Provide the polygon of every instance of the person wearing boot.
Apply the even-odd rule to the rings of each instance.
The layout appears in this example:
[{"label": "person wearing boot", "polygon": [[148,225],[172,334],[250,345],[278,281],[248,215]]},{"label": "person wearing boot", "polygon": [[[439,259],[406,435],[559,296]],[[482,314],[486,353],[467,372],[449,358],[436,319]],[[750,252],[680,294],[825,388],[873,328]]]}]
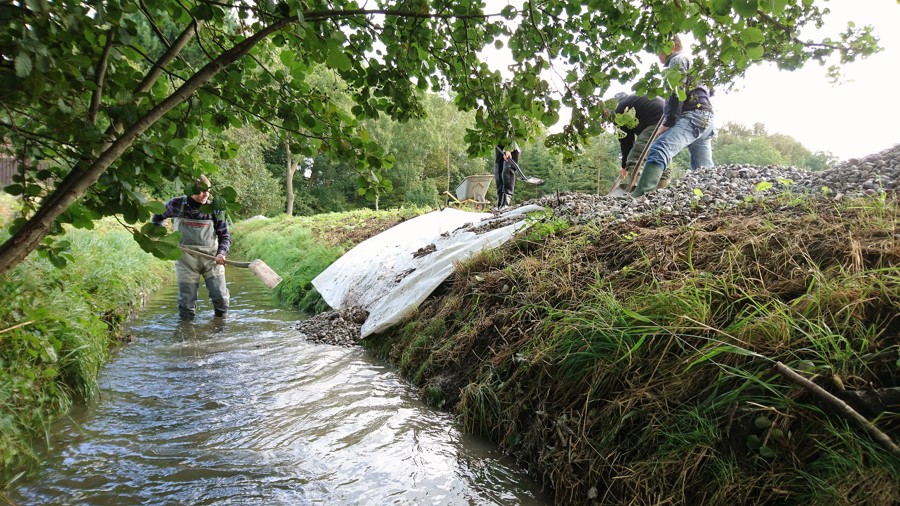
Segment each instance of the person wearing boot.
[{"label": "person wearing boot", "polygon": [[[659,98],[650,99],[634,94],[619,93],[615,97],[618,101],[615,113],[622,114],[629,108],[633,108],[638,124],[632,127],[620,127],[625,135],[619,139],[622,161],[620,172],[622,182],[621,186],[624,190],[628,182],[628,175],[635,167],[641,154],[653,135],[659,122],[662,117],[665,103],[663,99]],[[664,174],[658,186],[663,187],[668,183],[668,177]]]},{"label": "person wearing boot", "polygon": [[638,184],[630,196],[639,197],[656,189],[664,172],[667,171],[673,158],[686,147],[690,150],[691,170],[696,170],[701,167],[713,167],[713,162],[711,141],[714,134],[713,109],[710,100],[711,93],[707,87],[694,83],[692,78],[688,73],[690,66],[690,58],[682,53],[682,44],[677,34],[673,40],[673,46],[670,52],[657,55],[666,68],[676,68],[685,76],[683,81],[686,94],[686,101],[679,101],[677,92],[673,92],[671,97],[665,102],[663,123],[659,130],[658,136],[649,149]]},{"label": "person wearing boot", "polygon": [[215,317],[226,317],[229,305],[229,295],[224,272],[225,258],[230,248],[231,239],[227,224],[221,211],[210,214],[201,211],[201,206],[210,202],[211,183],[205,176],[201,176],[193,182],[189,195],[176,197],[166,202],[164,214],[154,214],[151,219],[152,223],[157,226],[163,226],[165,218],[172,218],[175,230],[181,233],[179,245],[215,256],[215,260],[205,258],[185,252],[175,263],[176,276],[178,285],[178,308],[180,317],[184,320],[194,319],[201,275],[202,276],[213,304]]},{"label": "person wearing boot", "polygon": [[510,161],[518,164],[519,150],[514,140],[510,150],[505,150],[503,144],[498,144],[495,148],[494,176],[498,195],[498,200],[497,209],[499,210],[509,206],[513,195],[516,179],[515,168]]}]

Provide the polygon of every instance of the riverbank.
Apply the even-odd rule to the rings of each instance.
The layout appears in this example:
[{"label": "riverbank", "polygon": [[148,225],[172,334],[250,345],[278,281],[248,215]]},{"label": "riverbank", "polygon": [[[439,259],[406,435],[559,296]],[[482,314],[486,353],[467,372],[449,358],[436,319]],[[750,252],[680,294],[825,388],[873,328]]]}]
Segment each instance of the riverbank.
[{"label": "riverbank", "polygon": [[[111,349],[128,336],[121,334],[130,316],[142,307],[145,298],[173,276],[171,262],[159,260],[144,252],[119,224],[111,220],[96,222],[93,230],[72,229],[67,234],[71,255],[65,269],[55,268],[50,261],[34,253],[0,278],[0,391],[0,491],[18,474],[38,461],[33,449],[34,442],[44,439],[50,424],[65,413],[74,402],[93,399],[97,391],[97,376]],[[15,200],[4,195],[0,204],[0,222],[7,222],[14,212]]]},{"label": "riverbank", "polygon": [[[396,364],[432,405],[454,412],[463,430],[487,436],[516,458],[555,493],[558,504],[622,503],[659,504],[896,504],[900,499],[900,460],[890,445],[900,440],[897,400],[900,317],[900,203],[897,196],[900,151],[894,149],[817,175],[780,167],[733,166],[675,181],[671,188],[637,200],[580,195],[552,195],[537,201],[553,212],[535,220],[529,231],[501,247],[472,257],[402,324],[362,342],[370,351]],[[821,400],[820,394],[795,383],[780,363],[850,406],[867,424]],[[339,319],[352,329],[351,317]]]},{"label": "riverbank", "polygon": [[897,226],[900,207],[895,197],[888,201],[854,200],[842,203],[780,202],[754,204],[680,224],[661,225],[657,216],[605,226],[585,225],[562,229],[543,223],[499,249],[473,258],[407,321],[393,332],[367,338],[364,346],[396,364],[432,404],[455,412],[466,431],[488,436],[555,490],[558,503],[723,504],[734,502],[760,504],[895,504],[900,495],[900,461],[858,425],[774,371],[780,361],[849,403],[897,442],[900,433],[896,408],[863,398],[896,393],[900,294],[900,252]]}]

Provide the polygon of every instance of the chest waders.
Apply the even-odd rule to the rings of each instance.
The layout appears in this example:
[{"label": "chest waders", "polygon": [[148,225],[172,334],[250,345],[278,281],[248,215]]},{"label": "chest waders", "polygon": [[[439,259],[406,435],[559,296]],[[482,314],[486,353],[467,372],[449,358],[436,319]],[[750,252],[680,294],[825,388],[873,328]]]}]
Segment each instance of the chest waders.
[{"label": "chest waders", "polygon": [[[196,312],[196,303],[198,296],[200,277],[203,277],[215,310],[215,316],[224,316],[227,312],[229,304],[229,295],[226,283],[224,266],[216,264],[214,260],[202,258],[195,255],[185,254],[175,262],[176,273],[179,292],[178,297],[179,314],[183,318],[193,318]],[[181,233],[180,244],[213,255],[217,253],[218,243],[212,219],[200,220],[177,217],[174,221],[174,228]],[[183,202],[179,214],[183,217],[185,204]]]}]

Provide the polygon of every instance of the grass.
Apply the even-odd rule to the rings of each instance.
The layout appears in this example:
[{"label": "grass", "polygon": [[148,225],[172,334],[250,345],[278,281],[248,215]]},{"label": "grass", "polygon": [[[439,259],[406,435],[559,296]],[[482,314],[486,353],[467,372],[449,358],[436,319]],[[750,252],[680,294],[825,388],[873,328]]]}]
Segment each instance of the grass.
[{"label": "grass", "polygon": [[[73,402],[94,398],[97,390],[97,375],[131,314],[142,306],[145,297],[171,276],[171,262],[161,261],[143,252],[129,234],[114,222],[105,220],[97,223],[95,230],[69,230],[67,234],[73,259],[65,269],[58,269],[35,253],[0,278],[0,298],[5,302],[0,308],[0,483],[3,487],[37,460],[32,446],[36,440],[45,438],[50,424],[65,412]],[[5,196],[0,206],[5,220],[13,214],[15,202]]]},{"label": "grass", "polygon": [[[425,302],[406,323],[387,333],[366,338],[370,350],[399,364],[402,371],[432,399],[455,411],[462,429],[489,436],[555,491],[557,503],[722,504],[896,504],[900,499],[900,462],[865,433],[772,371],[775,361],[782,361],[831,392],[897,387],[900,322],[900,242],[897,227],[900,206],[896,198],[825,202],[792,196],[743,206],[679,225],[651,217],[635,223],[565,227],[556,221],[464,263],[437,296]],[[883,431],[900,440],[900,415],[895,407],[869,417]]]}]

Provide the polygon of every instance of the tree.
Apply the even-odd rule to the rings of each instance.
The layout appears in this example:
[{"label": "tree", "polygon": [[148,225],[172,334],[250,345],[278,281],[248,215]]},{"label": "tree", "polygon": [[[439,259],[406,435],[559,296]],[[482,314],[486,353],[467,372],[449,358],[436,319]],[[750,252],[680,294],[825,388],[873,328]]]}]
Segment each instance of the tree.
[{"label": "tree", "polygon": [[[776,165],[793,166],[815,170],[823,170],[834,164],[835,157],[829,153],[822,152],[814,154],[793,137],[779,133],[769,134],[762,123],[755,124],[752,128],[729,122],[718,129],[713,140],[714,159],[717,164],[735,164]],[[690,165],[686,157],[682,159],[677,157],[676,160],[686,168]]]},{"label": "tree", "polygon": [[[284,196],[281,183],[265,168],[264,151],[269,144],[268,136],[251,127],[229,128],[224,134],[229,141],[239,144],[241,148],[235,156],[222,160],[216,160],[219,169],[218,176],[222,186],[228,185],[235,190],[241,207],[233,213],[237,219],[258,215],[274,215],[284,210]],[[213,183],[218,186],[219,182]]]},{"label": "tree", "polygon": [[[387,0],[367,9],[354,0],[234,0],[228,3],[209,0],[60,0],[52,2],[13,1],[0,3],[0,149],[25,162],[10,192],[24,196],[25,215],[12,223],[11,236],[0,247],[0,274],[6,271],[39,246],[53,250],[44,238],[61,232],[64,223],[87,227],[99,215],[121,215],[129,225],[146,220],[160,205],[147,201],[146,192],[176,179],[187,181],[199,173],[216,171],[196,148],[206,143],[227,158],[239,148],[211,133],[245,125],[283,129],[308,140],[299,155],[329,154],[349,161],[368,185],[382,185],[382,149],[358,129],[358,119],[386,115],[403,121],[422,114],[419,90],[453,90],[457,108],[475,111],[476,124],[466,135],[470,156],[486,156],[496,138],[511,128],[519,139],[531,138],[530,121],[556,124],[561,106],[572,107],[572,117],[561,133],[549,139],[555,147],[571,148],[602,130],[604,107],[599,99],[614,81],[637,80],[637,93],[662,94],[680,77],[670,72],[663,77],[655,66],[641,77],[635,52],[667,48],[674,33],[691,31],[700,47],[693,70],[699,79],[718,85],[729,82],[756,62],[773,61],[783,68],[796,68],[838,52],[843,64],[878,50],[871,28],[848,27],[838,40],[801,41],[797,34],[806,25],[822,22],[821,0],[727,1],[722,0],[623,2],[619,0],[526,2],[520,10],[510,4],[493,13],[485,13],[481,0]],[[353,91],[352,115],[345,114],[326,96],[316,93],[307,80],[316,64],[333,69]],[[507,81],[480,59],[479,51],[488,44],[509,46],[514,77]],[[177,255],[172,241],[153,241],[155,231],[146,227],[134,235],[145,249],[161,256]],[[139,29],[147,24],[157,37],[161,53],[141,44]],[[545,69],[565,76],[565,88],[557,95],[544,76]],[[276,54],[284,68],[267,68],[266,63]]]},{"label": "tree", "polygon": [[714,150],[716,164],[734,164],[769,165],[777,165],[782,166],[787,165],[783,156],[765,137],[749,137],[728,144],[718,149]]}]

